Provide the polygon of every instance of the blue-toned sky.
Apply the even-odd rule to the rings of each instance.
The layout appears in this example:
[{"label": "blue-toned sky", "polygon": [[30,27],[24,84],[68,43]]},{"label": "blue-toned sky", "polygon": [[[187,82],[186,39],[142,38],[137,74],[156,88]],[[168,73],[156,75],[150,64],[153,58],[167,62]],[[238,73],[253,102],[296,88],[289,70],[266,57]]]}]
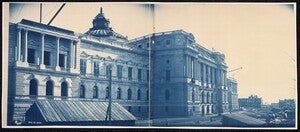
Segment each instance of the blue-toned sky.
[{"label": "blue-toned sky", "polygon": [[[295,17],[293,5],[275,4],[218,4],[192,3],[176,4],[164,3],[156,4],[154,10],[147,5],[143,4],[125,4],[116,3],[112,4],[106,3],[67,3],[66,5],[51,25],[61,27],[81,33],[86,32],[92,25],[92,20],[97,14],[102,6],[106,17],[110,19],[111,27],[117,32],[129,37],[131,39],[145,35],[153,32],[153,23],[155,26],[154,32],[167,31],[181,29],[194,34],[196,42],[211,50],[212,48],[225,54],[228,70],[243,67],[243,69],[235,72],[228,73],[228,76],[234,77],[238,82],[238,87],[239,97],[247,97],[252,94],[262,97],[264,102],[276,102],[280,99],[296,97],[296,66]],[[10,5],[10,22],[17,23],[23,18],[35,21],[39,21],[39,3],[34,3],[24,4],[16,3]],[[48,23],[62,3],[43,3],[43,23]]]}]

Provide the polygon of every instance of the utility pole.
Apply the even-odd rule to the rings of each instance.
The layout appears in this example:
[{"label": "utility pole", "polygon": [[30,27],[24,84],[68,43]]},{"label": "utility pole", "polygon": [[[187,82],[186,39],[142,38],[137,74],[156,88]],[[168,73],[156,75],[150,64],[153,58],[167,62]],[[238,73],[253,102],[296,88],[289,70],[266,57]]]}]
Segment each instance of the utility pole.
[{"label": "utility pole", "polygon": [[111,89],[112,83],[111,85],[112,79],[112,69],[111,71],[112,66],[110,64],[109,67],[109,96],[108,94],[109,98],[108,111],[108,122],[109,120],[108,125],[111,126],[111,112],[112,102],[111,93]]},{"label": "utility pole", "polygon": [[40,23],[42,23],[42,3],[40,3]]},{"label": "utility pole", "polygon": [[108,119],[108,124],[110,127],[111,123],[111,110],[112,104],[111,91],[111,87],[112,83],[111,85],[112,79],[112,69],[111,71],[112,66],[110,65],[108,65],[109,75],[109,81],[108,92],[108,96],[109,102],[106,113],[105,121],[107,121],[107,117]]}]

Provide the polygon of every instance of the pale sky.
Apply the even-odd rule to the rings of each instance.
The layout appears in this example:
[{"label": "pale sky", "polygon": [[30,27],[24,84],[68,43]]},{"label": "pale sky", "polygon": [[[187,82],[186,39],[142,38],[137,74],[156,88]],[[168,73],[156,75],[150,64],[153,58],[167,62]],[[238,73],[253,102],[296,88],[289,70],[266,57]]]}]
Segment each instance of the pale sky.
[{"label": "pale sky", "polygon": [[[296,57],[295,14],[293,5],[275,4],[222,4],[192,3],[176,4],[166,3],[160,4],[156,3],[155,8],[155,12],[152,12],[148,5],[142,4],[125,4],[116,3],[112,4],[106,3],[67,3],[60,13],[50,25],[72,30],[79,33],[85,33],[88,29],[92,27],[92,21],[102,6],[105,15],[111,22],[110,26],[117,32],[131,39],[153,33],[153,22],[155,26],[155,32],[160,32],[181,29],[191,33],[195,36],[196,42],[211,50],[212,48],[225,54],[225,60],[228,66],[228,70],[243,67],[243,69],[235,72],[228,73],[228,76],[234,77],[238,82],[238,90],[239,98],[243,97],[247,97],[253,94],[263,98],[263,101],[269,103],[276,102],[280,99],[296,98]],[[39,22],[39,3],[30,3],[28,4],[14,4],[10,6],[10,22],[17,23],[23,18]],[[47,24],[58,9],[62,3],[44,3],[43,8],[43,23]]]}]

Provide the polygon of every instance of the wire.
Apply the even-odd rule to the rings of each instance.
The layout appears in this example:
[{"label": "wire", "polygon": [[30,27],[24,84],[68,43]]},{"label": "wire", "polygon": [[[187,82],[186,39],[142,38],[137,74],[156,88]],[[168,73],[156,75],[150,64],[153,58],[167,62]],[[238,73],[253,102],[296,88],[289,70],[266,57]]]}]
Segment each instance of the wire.
[{"label": "wire", "polygon": [[21,8],[19,8],[19,11],[17,17],[14,17],[17,19],[14,21],[18,21],[20,14],[24,6],[24,3],[23,5],[22,3]]}]

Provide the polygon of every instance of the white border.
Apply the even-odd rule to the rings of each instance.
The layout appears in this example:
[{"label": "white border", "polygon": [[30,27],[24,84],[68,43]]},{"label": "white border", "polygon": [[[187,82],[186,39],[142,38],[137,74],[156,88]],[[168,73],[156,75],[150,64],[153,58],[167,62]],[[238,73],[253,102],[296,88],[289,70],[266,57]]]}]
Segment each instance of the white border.
[{"label": "white border", "polygon": [[[284,130],[282,129],[290,130],[294,130],[298,128],[298,103],[297,82],[298,82],[296,73],[295,80],[295,89],[296,93],[295,104],[295,126],[294,128],[288,127],[290,128],[264,127],[221,127],[169,127],[143,126],[139,127],[135,126],[131,127],[132,126],[7,126],[7,109],[3,109],[7,107],[7,86],[8,64],[8,38],[9,16],[9,3],[26,3],[24,2],[2,2],[2,23],[3,21],[2,30],[3,36],[2,43],[3,47],[2,52],[2,79],[2,122],[2,128],[92,128],[90,127],[97,128],[132,128],[143,129],[141,128],[156,129],[158,128],[163,129],[269,129]],[[293,4],[294,6],[295,29],[295,57],[297,58],[297,29],[296,16],[297,5],[296,2],[278,3],[274,2],[264,3],[243,3],[231,2],[227,3],[213,2],[180,2],[176,3],[164,2],[129,2],[131,3],[125,2],[84,2],[86,3],[80,2],[72,2],[72,4],[92,4],[96,3],[107,4],[182,4],[187,5],[194,4],[198,4],[221,5],[232,5],[236,4],[245,5],[254,4],[258,5],[273,4]],[[296,58],[295,65],[296,70],[297,68],[297,60]],[[25,2],[28,3],[41,3],[39,2]],[[62,2],[50,2],[53,3],[64,3]],[[50,3],[48,2],[42,2],[45,3]],[[149,89],[149,94],[151,93]],[[149,98],[150,101],[150,95]],[[64,2],[67,3],[69,2]]]}]

